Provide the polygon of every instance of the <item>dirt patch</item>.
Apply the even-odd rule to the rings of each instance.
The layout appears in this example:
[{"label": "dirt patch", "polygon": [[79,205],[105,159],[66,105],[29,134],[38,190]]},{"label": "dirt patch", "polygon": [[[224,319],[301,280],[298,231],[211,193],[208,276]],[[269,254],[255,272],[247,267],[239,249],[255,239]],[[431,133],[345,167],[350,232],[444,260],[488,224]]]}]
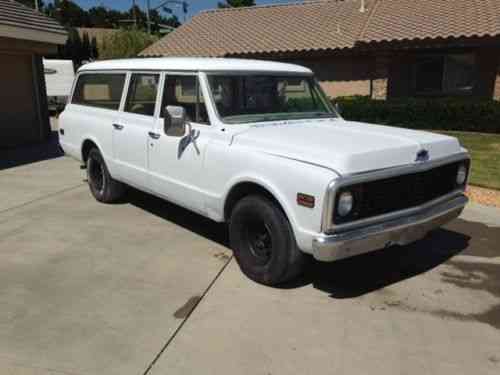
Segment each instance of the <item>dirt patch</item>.
[{"label": "dirt patch", "polygon": [[488,359],[491,363],[495,364],[499,364],[500,362],[500,355],[499,357],[492,355],[493,356],[488,357]]},{"label": "dirt patch", "polygon": [[485,205],[500,208],[500,191],[491,189],[484,188],[473,186],[469,186],[467,189],[466,195],[474,202]]},{"label": "dirt patch", "polygon": [[227,254],[223,252],[220,252],[213,255],[213,256],[218,259],[224,262],[225,263],[230,259],[230,255]]},{"label": "dirt patch", "polygon": [[[500,264],[495,264],[460,262],[451,260],[447,263],[462,274],[459,275],[448,272],[441,272],[442,281],[465,289],[486,291],[500,299]],[[500,314],[498,314],[499,325],[500,323]]]},{"label": "dirt patch", "polygon": [[444,318],[447,318],[464,321],[476,321],[484,323],[489,325],[499,330],[500,330],[500,305],[496,305],[482,313],[474,314],[466,314],[445,310],[430,311],[431,314]]},{"label": "dirt patch", "polygon": [[468,245],[462,252],[463,255],[470,255],[491,258],[500,257],[500,227],[491,227],[479,222],[472,222],[461,219],[457,219],[446,225],[444,228],[454,232],[466,235],[469,239]]},{"label": "dirt patch", "polygon": [[[441,272],[442,282],[452,284],[460,288],[465,288],[471,290],[485,291],[500,299],[500,265],[495,264],[473,263],[458,262],[452,260],[447,263],[460,272],[460,274],[456,274],[449,272]],[[445,310],[440,310],[432,312],[432,314],[447,318],[468,321],[478,321],[489,325],[500,330],[500,304],[497,304],[480,313],[472,313],[468,314],[464,313]]]},{"label": "dirt patch", "polygon": [[[440,273],[442,283],[455,285],[455,287],[467,289],[470,293],[481,292],[487,292],[494,298],[489,298],[485,305],[484,309],[480,310],[473,308],[468,311],[461,311],[446,304],[440,297],[438,306],[424,305],[415,298],[400,298],[384,301],[382,306],[371,306],[372,310],[385,310],[393,309],[408,312],[429,314],[442,319],[449,319],[467,322],[478,322],[486,324],[500,331],[500,264],[472,263],[455,261],[451,260],[446,263],[450,268]],[[432,293],[439,295],[443,295],[443,289],[437,289]]]},{"label": "dirt patch", "polygon": [[182,306],[177,310],[173,314],[175,318],[179,319],[183,319],[187,317],[196,306],[202,297],[198,296],[193,296]]}]

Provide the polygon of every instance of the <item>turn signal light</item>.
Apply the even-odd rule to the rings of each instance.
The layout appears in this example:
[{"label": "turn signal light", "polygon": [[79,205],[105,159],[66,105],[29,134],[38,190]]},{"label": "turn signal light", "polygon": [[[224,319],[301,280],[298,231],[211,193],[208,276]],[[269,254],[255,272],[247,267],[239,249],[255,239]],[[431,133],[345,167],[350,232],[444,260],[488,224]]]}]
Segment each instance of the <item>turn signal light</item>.
[{"label": "turn signal light", "polygon": [[315,204],[315,197],[313,196],[301,193],[298,193],[297,196],[297,204],[303,206],[310,208],[314,208]]}]

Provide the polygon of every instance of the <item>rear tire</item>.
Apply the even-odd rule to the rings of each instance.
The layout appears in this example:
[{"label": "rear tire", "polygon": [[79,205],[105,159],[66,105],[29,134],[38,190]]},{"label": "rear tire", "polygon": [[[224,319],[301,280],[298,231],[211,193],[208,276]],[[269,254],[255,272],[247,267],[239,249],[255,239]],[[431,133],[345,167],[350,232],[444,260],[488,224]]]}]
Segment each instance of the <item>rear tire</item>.
[{"label": "rear tire", "polygon": [[88,155],[86,167],[87,171],[87,178],[90,190],[97,201],[105,203],[112,203],[117,201],[122,198],[125,192],[125,184],[113,179],[109,173],[108,169],[100,152],[97,148],[92,148]]},{"label": "rear tire", "polygon": [[237,261],[243,273],[256,282],[267,285],[276,285],[293,279],[302,273],[309,257],[298,249],[291,226],[283,211],[276,203],[265,197],[256,195],[252,195],[244,198],[238,202],[232,211],[229,225],[230,243]]}]

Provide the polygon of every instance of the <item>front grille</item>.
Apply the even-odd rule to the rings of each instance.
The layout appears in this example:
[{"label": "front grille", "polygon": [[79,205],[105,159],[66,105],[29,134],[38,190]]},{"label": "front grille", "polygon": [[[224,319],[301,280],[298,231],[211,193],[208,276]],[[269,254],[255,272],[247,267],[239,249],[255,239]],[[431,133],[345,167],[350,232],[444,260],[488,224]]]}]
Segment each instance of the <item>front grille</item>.
[{"label": "front grille", "polygon": [[352,213],[345,217],[339,216],[335,210],[334,216],[334,223],[339,224],[372,217],[421,205],[453,191],[458,188],[456,181],[458,167],[465,162],[463,161],[453,163],[444,165],[426,171],[392,177],[379,180],[365,182],[340,188],[337,194],[337,200],[342,192],[349,191],[354,194],[354,207]]}]

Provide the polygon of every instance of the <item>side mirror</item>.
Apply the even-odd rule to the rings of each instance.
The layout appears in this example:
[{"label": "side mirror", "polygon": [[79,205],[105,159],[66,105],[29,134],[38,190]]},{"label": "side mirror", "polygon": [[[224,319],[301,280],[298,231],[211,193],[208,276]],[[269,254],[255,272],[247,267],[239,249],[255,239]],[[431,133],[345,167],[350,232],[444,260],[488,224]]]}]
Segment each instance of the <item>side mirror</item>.
[{"label": "side mirror", "polygon": [[186,131],[186,112],[184,108],[180,106],[168,106],[165,108],[164,125],[164,130],[165,134],[170,136],[181,137],[185,135]]}]

